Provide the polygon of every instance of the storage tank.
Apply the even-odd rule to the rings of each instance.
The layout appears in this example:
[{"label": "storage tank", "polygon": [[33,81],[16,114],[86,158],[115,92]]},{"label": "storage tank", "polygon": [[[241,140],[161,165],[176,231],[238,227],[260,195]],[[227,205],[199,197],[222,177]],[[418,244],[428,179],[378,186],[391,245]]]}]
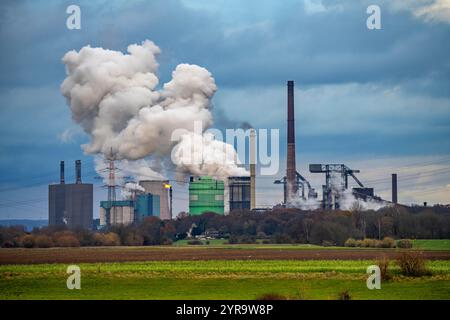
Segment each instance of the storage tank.
[{"label": "storage tank", "polygon": [[189,213],[192,215],[199,215],[205,212],[214,212],[218,214],[224,214],[224,182],[222,181],[216,180],[208,176],[203,176],[199,177],[191,177],[189,187]]},{"label": "storage tank", "polygon": [[229,193],[229,205],[230,211],[242,209],[250,209],[251,195],[251,178],[248,176],[243,176],[239,177],[228,177]]},{"label": "storage tank", "polygon": [[160,218],[163,220],[169,220],[172,218],[170,214],[168,193],[170,189],[166,186],[170,186],[168,180],[144,180],[139,182],[139,186],[140,185],[145,189],[145,193],[159,196],[160,206]]}]

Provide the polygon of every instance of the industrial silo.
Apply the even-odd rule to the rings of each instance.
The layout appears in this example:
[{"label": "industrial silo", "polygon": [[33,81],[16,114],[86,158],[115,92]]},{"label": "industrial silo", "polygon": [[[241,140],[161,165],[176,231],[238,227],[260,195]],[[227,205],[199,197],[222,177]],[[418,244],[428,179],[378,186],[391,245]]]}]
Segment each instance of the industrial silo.
[{"label": "industrial silo", "polygon": [[159,196],[160,218],[163,220],[168,220],[172,218],[170,213],[169,202],[169,195],[170,185],[168,180],[145,180],[139,181],[139,185],[141,185],[145,189],[145,193]]},{"label": "industrial silo", "polygon": [[216,180],[208,176],[202,176],[200,177],[191,177],[189,188],[189,213],[192,215],[198,215],[207,212],[214,212],[218,214],[224,214],[224,181]]},{"label": "industrial silo", "polygon": [[242,209],[250,209],[250,204],[251,196],[250,187],[251,181],[249,176],[242,176],[238,177],[228,177],[229,193],[229,205],[230,211]]},{"label": "industrial silo", "polygon": [[105,226],[108,224],[106,220],[106,216],[109,215],[109,225],[127,225],[133,223],[135,214],[134,209],[134,202],[131,200],[117,200],[112,202],[108,201],[100,201],[100,226]]}]

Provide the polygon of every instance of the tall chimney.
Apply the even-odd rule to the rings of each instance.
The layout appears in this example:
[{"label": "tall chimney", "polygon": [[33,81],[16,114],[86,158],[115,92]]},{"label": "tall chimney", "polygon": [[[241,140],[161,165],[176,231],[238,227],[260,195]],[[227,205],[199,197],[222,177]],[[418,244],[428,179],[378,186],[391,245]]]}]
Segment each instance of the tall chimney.
[{"label": "tall chimney", "polygon": [[64,161],[60,161],[60,184],[65,184],[65,180],[64,173],[65,175]]},{"label": "tall chimney", "polygon": [[256,187],[255,189],[256,179],[256,170],[255,166],[256,162],[256,133],[254,128],[250,129],[250,209],[254,209],[256,206],[256,197],[255,193]]},{"label": "tall chimney", "polygon": [[82,183],[81,178],[81,160],[76,160],[75,163],[76,182],[76,184],[80,184]]},{"label": "tall chimney", "polygon": [[297,193],[296,176],[295,145],[295,135],[294,112],[294,81],[287,81],[288,90],[287,113],[288,114],[287,133],[287,155],[286,178],[286,194],[286,201],[290,201],[294,196]]},{"label": "tall chimney", "polygon": [[392,202],[395,204],[397,204],[398,199],[397,196],[397,175],[398,174],[394,173],[392,175]]}]

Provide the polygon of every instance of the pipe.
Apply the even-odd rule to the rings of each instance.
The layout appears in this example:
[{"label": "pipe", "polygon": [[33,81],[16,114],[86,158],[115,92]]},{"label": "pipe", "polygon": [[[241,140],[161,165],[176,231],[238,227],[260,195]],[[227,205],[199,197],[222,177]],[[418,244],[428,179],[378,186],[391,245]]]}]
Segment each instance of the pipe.
[{"label": "pipe", "polygon": [[287,106],[287,117],[288,115],[287,124],[287,152],[286,181],[287,186],[286,190],[287,194],[286,200],[289,202],[294,197],[297,192],[298,187],[296,181],[296,171],[295,148],[295,131],[294,108],[294,81],[288,81],[287,84],[288,89]]},{"label": "pipe", "polygon": [[256,196],[255,192],[256,188],[256,169],[255,164],[256,166],[256,133],[254,128],[250,129],[250,209],[255,209],[256,207]]},{"label": "pipe", "polygon": [[60,184],[65,184],[65,178],[64,176],[65,172],[64,161],[60,161]]},{"label": "pipe", "polygon": [[394,173],[392,175],[392,201],[395,205],[396,204],[398,203],[397,192],[397,175],[398,174]]},{"label": "pipe", "polygon": [[81,178],[81,160],[76,160],[75,162],[76,184],[80,184],[82,183]]}]

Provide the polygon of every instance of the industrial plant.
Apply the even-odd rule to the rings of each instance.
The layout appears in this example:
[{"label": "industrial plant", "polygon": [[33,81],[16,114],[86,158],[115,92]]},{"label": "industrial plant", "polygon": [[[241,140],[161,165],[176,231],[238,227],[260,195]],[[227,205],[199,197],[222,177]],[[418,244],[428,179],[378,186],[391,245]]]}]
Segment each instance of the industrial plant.
[{"label": "industrial plant", "polygon": [[[273,207],[302,208],[303,203],[313,204],[310,209],[322,208],[328,210],[341,209],[343,202],[350,200],[372,201],[387,204],[388,202],[375,195],[373,188],[367,187],[355,176],[360,170],[350,168],[344,164],[309,164],[309,172],[324,174],[324,183],[321,188],[322,198],[318,200],[318,193],[308,180],[297,170],[296,159],[294,105],[294,81],[287,81],[287,152],[285,176],[273,182],[283,187],[283,202]],[[107,159],[108,182],[105,186],[108,190],[108,199],[99,202],[99,228],[117,225],[126,225],[139,222],[148,217],[157,217],[163,220],[173,219],[173,192],[171,180],[142,180],[137,182],[138,187],[132,190],[130,196],[120,200],[116,199],[115,159],[112,152]],[[211,212],[222,215],[237,210],[268,210],[272,208],[257,208],[256,203],[256,131],[252,128],[249,133],[249,176],[230,176],[220,180],[207,175],[197,176],[190,176],[188,186],[189,215],[199,215],[205,212]],[[49,225],[66,225],[70,228],[92,228],[93,212],[93,185],[81,183],[81,161],[76,160],[76,183],[66,184],[64,178],[64,162],[61,160],[60,183],[49,186]],[[397,174],[393,173],[392,178],[392,203],[397,203]],[[349,189],[349,178],[359,186]]]},{"label": "industrial plant", "polygon": [[65,172],[64,161],[61,161],[60,166],[60,184],[49,184],[48,198],[49,218],[48,220],[49,226],[66,226],[71,229],[75,229],[79,228],[86,229],[92,229],[93,225],[93,184],[82,183],[81,174],[81,161],[77,160],[75,163],[75,173],[76,179],[75,183],[65,183]]}]

